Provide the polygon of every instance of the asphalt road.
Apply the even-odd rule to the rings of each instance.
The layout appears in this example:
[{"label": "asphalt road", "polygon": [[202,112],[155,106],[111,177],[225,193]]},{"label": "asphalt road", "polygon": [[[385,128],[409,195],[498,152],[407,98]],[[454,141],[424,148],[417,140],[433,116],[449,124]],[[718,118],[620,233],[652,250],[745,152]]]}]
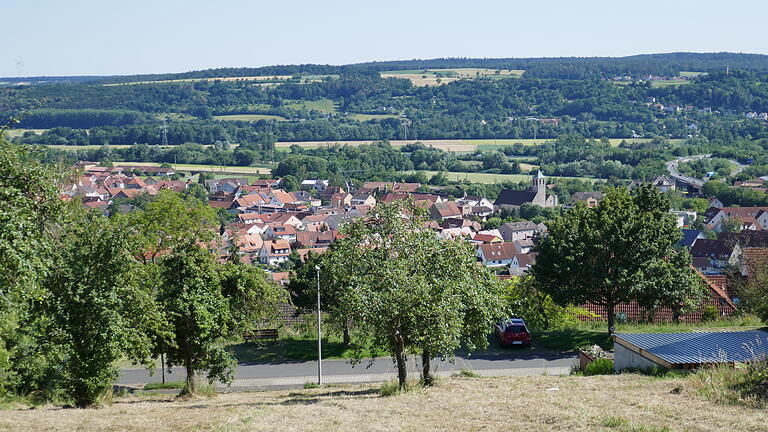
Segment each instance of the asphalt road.
[{"label": "asphalt road", "polygon": [[[554,353],[535,350],[511,350],[502,354],[456,357],[453,363],[436,359],[432,361],[432,369],[438,375],[449,375],[464,369],[469,369],[480,375],[492,376],[497,375],[536,375],[549,374],[553,375],[568,374],[577,357],[572,353]],[[302,385],[307,382],[315,381],[317,376],[317,361],[299,361],[299,362],[239,364],[232,387],[252,389]],[[367,361],[354,366],[346,360],[326,360],[322,362],[324,383],[340,383],[385,381],[396,376],[395,366],[390,358],[380,358],[371,364]],[[152,382],[161,382],[160,369],[152,375],[145,369],[123,369],[118,384],[133,387]],[[174,368],[169,374],[166,370],[166,381],[183,381],[186,375],[183,368]],[[408,365],[409,376],[418,376],[421,366],[417,359],[410,357]]]},{"label": "asphalt road", "polygon": [[[694,186],[700,188],[706,181],[701,179],[683,175],[678,169],[679,162],[688,162],[694,160],[712,157],[710,153],[705,155],[699,155],[684,157],[680,157],[672,161],[667,162],[666,166],[670,176],[680,181]],[[733,160],[729,161],[737,166],[732,171],[732,175],[736,175],[742,172],[747,166]]]}]

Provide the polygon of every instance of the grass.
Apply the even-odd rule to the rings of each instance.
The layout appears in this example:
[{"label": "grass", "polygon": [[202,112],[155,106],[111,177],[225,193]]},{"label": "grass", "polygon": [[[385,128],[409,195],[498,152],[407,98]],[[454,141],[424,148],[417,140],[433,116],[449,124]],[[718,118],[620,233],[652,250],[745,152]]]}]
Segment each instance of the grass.
[{"label": "grass", "polygon": [[[533,331],[534,346],[560,351],[571,351],[586,345],[598,345],[605,349],[612,349],[613,343],[607,333],[607,324],[603,321],[584,323],[578,326],[549,331]],[[747,316],[697,323],[684,323],[678,324],[670,323],[648,324],[629,323],[625,324],[616,324],[616,333],[659,333],[705,331],[728,331],[751,330],[761,328],[764,324],[757,318],[747,315]]]},{"label": "grass", "polygon": [[28,132],[32,132],[36,134],[36,135],[40,135],[48,129],[7,129],[5,132],[9,138],[13,138],[18,137],[24,135],[24,133]]},{"label": "grass", "polygon": [[392,114],[368,114],[352,113],[348,116],[355,120],[363,122],[371,120],[376,120],[390,118],[396,118],[399,116]]},{"label": "grass", "polygon": [[[238,363],[242,364],[266,362],[274,363],[294,361],[308,361],[317,359],[317,339],[313,336],[284,331],[274,344],[267,343],[262,345],[254,343],[240,343],[232,344],[228,348],[233,351]],[[345,347],[340,336],[333,334],[326,334],[323,338],[322,347],[324,359],[343,359],[352,358],[354,346]],[[364,349],[364,357],[374,357],[387,355],[383,352],[373,355]]]},{"label": "grass", "polygon": [[[239,174],[270,174],[271,169],[266,167],[249,167],[231,166],[209,165],[181,164],[172,164],[173,168],[178,171],[202,171],[218,173]],[[160,163],[130,162],[114,162],[115,166],[131,165],[140,166],[160,166]]]},{"label": "grass", "polygon": [[763,354],[762,359],[756,358],[755,362],[748,364],[740,364],[735,367],[728,365],[718,365],[700,370],[689,377],[689,386],[699,394],[717,403],[731,405],[742,405],[756,409],[768,408],[768,361]]},{"label": "grass", "polygon": [[488,430],[563,431],[694,431],[765,431],[764,413],[740,405],[720,405],[693,392],[676,393],[672,390],[684,384],[684,379],[653,379],[633,373],[614,376],[572,377],[541,376],[465,379],[445,378],[436,386],[383,398],[380,385],[369,384],[344,387],[220,394],[213,398],[178,399],[171,395],[130,395],[116,399],[112,405],[96,410],[63,409],[53,406],[5,411],[0,416],[0,430],[29,431],[78,430],[95,431],[149,430],[154,432],[203,430],[212,431],[271,431],[275,430],[352,431]]},{"label": "grass", "polygon": [[[400,70],[385,71],[381,72],[381,78],[400,78],[410,80],[414,86],[433,86],[445,84],[461,79],[465,79],[486,78],[495,79],[518,78],[523,75],[525,71],[521,70],[508,70],[510,69],[499,70],[498,75],[496,69],[476,68],[452,68],[450,69],[422,69]],[[443,76],[449,74],[452,76]]]},{"label": "grass", "polygon": [[262,120],[273,121],[286,121],[287,119],[281,116],[276,115],[256,114],[235,114],[231,115],[217,115],[212,117],[217,120],[234,121],[243,121],[254,122]]},{"label": "grass", "polygon": [[312,110],[330,113],[336,113],[337,109],[333,100],[325,98],[314,101],[286,101],[282,106],[283,108],[295,110],[299,110],[312,111]]},{"label": "grass", "polygon": [[[492,184],[506,182],[531,182],[531,176],[526,174],[504,174],[482,173],[474,173],[446,172],[448,179],[452,181],[459,181],[466,180],[475,183]],[[568,178],[596,182],[600,180],[592,178],[570,177],[552,177],[552,179],[559,178]],[[437,173],[437,171],[420,171],[429,177],[430,177]],[[414,173],[418,171],[406,171],[406,173]]]},{"label": "grass", "polygon": [[656,80],[651,82],[651,88],[660,88],[676,86],[687,85],[691,84],[691,81],[687,80]]},{"label": "grass", "polygon": [[171,389],[181,389],[185,386],[185,382],[181,381],[168,381],[164,383],[160,382],[149,383],[143,386],[143,390],[150,390]]}]

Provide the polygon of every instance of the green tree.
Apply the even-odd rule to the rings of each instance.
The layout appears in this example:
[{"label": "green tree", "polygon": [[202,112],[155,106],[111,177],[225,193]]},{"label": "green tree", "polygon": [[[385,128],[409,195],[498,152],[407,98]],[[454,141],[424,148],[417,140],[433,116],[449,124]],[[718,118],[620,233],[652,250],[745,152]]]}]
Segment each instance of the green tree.
[{"label": "green tree", "polygon": [[124,356],[149,367],[153,335],[159,331],[160,321],[151,290],[143,284],[142,269],[125,246],[129,239],[125,232],[111,225],[105,218],[91,214],[69,225],[71,231],[66,237],[65,245],[60,251],[56,272],[52,272],[47,282],[49,293],[44,303],[52,323],[52,336],[58,343],[64,357],[62,374],[64,388],[79,408],[97,404],[104,395],[110,391],[118,373],[114,363]]},{"label": "green tree", "polygon": [[[338,307],[346,311],[360,335],[360,347],[368,347],[370,352],[388,351],[396,362],[400,386],[404,386],[407,378],[406,357],[408,353],[420,353],[424,364],[424,383],[432,382],[428,363],[433,356],[450,357],[464,342],[470,350],[487,345],[486,336],[494,320],[503,317],[500,283],[484,268],[477,265],[475,255],[467,243],[456,241],[441,241],[424,226],[425,212],[411,203],[395,202],[377,205],[365,219],[358,219],[345,227],[344,236],[322,257],[326,267],[321,271],[330,273],[333,280],[344,283],[339,288]],[[362,348],[355,351],[358,361],[362,356]]]},{"label": "green tree", "polygon": [[162,190],[151,203],[147,204],[145,210],[137,210],[127,214],[117,216],[119,223],[132,231],[137,240],[134,252],[143,263],[156,263],[160,254],[171,250],[181,242],[193,239],[207,243],[213,239],[214,229],[219,227],[219,218],[214,210],[193,196],[184,196],[169,190]]},{"label": "green tree", "polygon": [[52,253],[61,234],[60,225],[65,210],[55,185],[55,174],[51,169],[40,164],[35,155],[29,148],[8,143],[4,138],[4,130],[0,128],[0,270],[0,356],[0,390],[6,389],[25,393],[40,389],[49,379],[55,365],[48,361],[36,342],[44,329],[31,323],[37,318],[33,311],[33,305],[45,296],[44,278],[53,267]]},{"label": "green tree", "polygon": [[642,298],[660,298],[671,284],[677,283],[684,292],[678,295],[694,294],[689,283],[689,264],[682,259],[672,260],[668,266],[659,262],[676,255],[675,246],[680,236],[673,217],[669,213],[668,199],[650,186],[640,187],[633,196],[624,188],[608,189],[602,202],[592,210],[580,205],[555,218],[548,226],[550,232],[536,245],[537,259],[531,271],[539,288],[561,304],[593,303],[606,308],[609,334],[614,331],[615,307],[619,304]]},{"label": "green tree", "polygon": [[197,376],[198,371],[207,371],[209,381],[231,382],[234,375],[235,360],[223,347],[229,333],[232,316],[227,299],[223,296],[218,265],[214,256],[199,246],[193,241],[185,241],[174,248],[173,253],[162,258],[160,274],[161,285],[158,301],[163,314],[170,325],[171,340],[165,343],[166,360],[169,367],[176,365],[186,368],[186,385],[183,393],[193,394],[196,392]]}]

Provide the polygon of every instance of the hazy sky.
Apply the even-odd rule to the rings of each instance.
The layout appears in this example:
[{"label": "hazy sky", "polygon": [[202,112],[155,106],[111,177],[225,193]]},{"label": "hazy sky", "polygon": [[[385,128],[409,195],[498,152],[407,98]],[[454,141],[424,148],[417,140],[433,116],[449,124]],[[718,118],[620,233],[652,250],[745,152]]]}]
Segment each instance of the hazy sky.
[{"label": "hazy sky", "polygon": [[252,1],[236,0],[128,0],[1,0],[0,5],[2,20],[0,50],[0,76],[75,75],[95,75],[175,72],[220,67],[307,63],[338,64],[377,60],[454,57],[620,56],[642,53],[682,51],[709,52],[730,51],[768,54],[764,31],[768,10],[768,1],[678,0],[608,1],[576,0],[523,1],[514,0],[474,1],[391,0],[387,1],[287,0]]}]

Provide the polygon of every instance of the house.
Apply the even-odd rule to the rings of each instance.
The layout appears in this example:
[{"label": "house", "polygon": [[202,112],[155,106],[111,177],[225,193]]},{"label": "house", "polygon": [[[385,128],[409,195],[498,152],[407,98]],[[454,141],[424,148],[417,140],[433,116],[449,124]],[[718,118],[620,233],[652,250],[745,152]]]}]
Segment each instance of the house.
[{"label": "house", "polygon": [[737,264],[737,259],[740,254],[740,247],[737,245],[733,246],[729,246],[725,241],[716,239],[697,239],[693,245],[690,252],[693,259],[694,267],[705,274],[723,274],[728,266]]},{"label": "house", "polygon": [[440,221],[452,218],[463,218],[462,210],[458,207],[456,203],[452,201],[445,201],[445,202],[433,204],[430,208],[430,218]]},{"label": "house", "polygon": [[652,186],[656,188],[662,192],[666,192],[670,190],[675,190],[676,186],[675,186],[675,180],[663,175],[658,177],[651,182]]},{"label": "house", "polygon": [[491,234],[486,234],[476,233],[472,239],[473,243],[486,244],[503,243],[502,237]]},{"label": "house", "polygon": [[[728,220],[737,220],[741,229],[762,230],[763,225],[758,222],[757,218],[760,213],[768,210],[768,207],[731,207],[717,208],[711,207],[705,214],[705,222],[708,228],[719,232],[722,228],[722,224]],[[762,216],[761,220],[768,221],[768,214]]]},{"label": "house", "polygon": [[589,208],[593,208],[597,206],[603,198],[602,192],[577,192],[572,194],[571,198],[572,202],[576,203],[581,202],[585,204]]},{"label": "house", "polygon": [[295,242],[297,234],[296,229],[292,225],[274,224],[269,224],[267,229],[264,234],[269,238],[276,238],[284,240],[290,242]]},{"label": "house", "polygon": [[259,256],[259,263],[266,265],[275,266],[287,261],[291,253],[291,249],[288,241],[284,240],[271,240],[269,241],[264,241]]},{"label": "house", "polygon": [[524,239],[520,240],[517,240],[513,242],[519,254],[526,254],[530,253],[534,246],[534,241],[531,239]]},{"label": "house", "polygon": [[525,190],[516,190],[508,189],[502,190],[493,205],[499,209],[503,209],[514,210],[527,203],[544,207],[557,207],[559,198],[555,195],[547,195],[547,181],[545,176],[539,170],[537,175],[532,178],[532,186]]},{"label": "house", "polygon": [[367,206],[371,207],[375,206],[376,202],[375,198],[369,194],[365,193],[360,193],[353,196],[350,200],[349,205],[354,206]]},{"label": "house", "polygon": [[373,191],[371,192],[380,194],[389,192],[394,193],[414,193],[421,187],[421,183],[411,183],[389,182],[365,182],[362,189]]},{"label": "house", "polygon": [[470,195],[465,195],[465,196],[456,200],[456,204],[462,211],[462,215],[479,215],[486,216],[493,212],[493,203],[487,199],[482,197]]},{"label": "house", "polygon": [[502,243],[482,244],[478,247],[477,254],[478,257],[484,266],[489,267],[508,267],[512,262],[517,254],[517,250],[515,247],[514,243],[508,242],[500,242]]},{"label": "house", "polygon": [[329,181],[327,180],[308,179],[301,182],[301,190],[314,190],[321,194],[329,185]]},{"label": "house", "polygon": [[678,241],[678,245],[685,247],[689,250],[693,247],[697,240],[706,238],[700,230],[688,229],[682,229],[682,238]]},{"label": "house", "polygon": [[670,213],[674,215],[676,219],[678,229],[685,226],[689,226],[696,221],[697,217],[697,213],[694,211],[686,211],[670,210]]},{"label": "house", "polygon": [[517,275],[517,276],[525,274],[530,268],[535,258],[535,254],[529,253],[519,253],[515,254],[509,265],[509,271],[510,275]]},{"label": "house", "polygon": [[332,195],[329,200],[329,205],[339,207],[348,206],[351,204],[352,196],[351,194],[344,192],[340,192],[342,193],[337,193]]},{"label": "house", "polygon": [[536,224],[530,221],[522,221],[520,222],[512,222],[506,223],[499,227],[499,231],[502,237],[505,242],[512,242],[525,239],[533,238],[540,229]]}]

